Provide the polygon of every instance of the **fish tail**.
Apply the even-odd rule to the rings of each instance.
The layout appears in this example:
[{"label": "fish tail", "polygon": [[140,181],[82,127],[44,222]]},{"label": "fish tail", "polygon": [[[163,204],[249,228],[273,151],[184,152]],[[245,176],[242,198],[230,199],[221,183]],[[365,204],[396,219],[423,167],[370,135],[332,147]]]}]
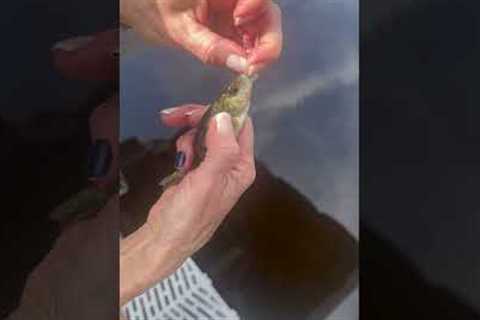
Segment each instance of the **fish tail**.
[{"label": "fish tail", "polygon": [[183,177],[184,175],[183,173],[179,171],[176,171],[162,179],[159,184],[164,190],[173,185],[174,185],[178,184]]}]

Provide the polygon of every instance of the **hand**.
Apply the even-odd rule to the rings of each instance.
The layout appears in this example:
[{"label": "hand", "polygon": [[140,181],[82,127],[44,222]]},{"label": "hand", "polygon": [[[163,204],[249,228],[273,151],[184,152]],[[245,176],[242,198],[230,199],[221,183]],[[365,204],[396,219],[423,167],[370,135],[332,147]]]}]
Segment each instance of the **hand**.
[{"label": "hand", "polygon": [[279,57],[282,45],[281,14],[279,6],[270,0],[120,0],[120,13],[122,22],[130,26],[147,40],[154,43],[165,42],[178,46],[186,50],[205,63],[228,67],[236,72],[252,74],[261,70]]},{"label": "hand", "polygon": [[[207,153],[205,158],[198,168],[190,170],[193,156],[193,142],[196,129],[191,129],[177,140],[177,151],[185,153],[186,159],[180,169],[187,172],[182,181],[177,185],[168,188],[151,210],[147,223],[156,232],[169,243],[175,243],[177,250],[182,249],[190,255],[204,245],[227,214],[235,204],[244,191],[251,185],[255,177],[253,130],[252,121],[248,119],[237,140],[234,134],[230,116],[225,112],[213,118],[210,122],[206,138]],[[196,105],[189,105],[174,109],[172,113],[162,113],[162,119],[165,124],[172,126],[195,126],[203,114],[205,107]],[[162,229],[167,225],[175,227]],[[182,228],[185,232],[178,232]]]},{"label": "hand", "polygon": [[[63,76],[77,80],[101,82],[116,82],[118,77],[118,30],[108,30],[93,35],[72,37],[56,43],[52,49],[54,64],[57,69]],[[118,125],[119,121],[118,95],[114,93],[113,97],[105,97],[105,101],[98,101],[99,105],[92,112],[89,119],[91,138],[91,145],[89,169],[89,178],[97,187],[107,188],[116,181],[118,174]],[[108,152],[112,157],[106,156]]]},{"label": "hand", "polygon": [[[151,209],[145,225],[131,236],[121,242],[120,280],[120,301],[124,303],[141,291],[173,272],[190,256],[206,243],[246,189],[253,183],[255,177],[253,128],[251,120],[247,120],[237,140],[234,134],[230,116],[223,112],[210,121],[206,139],[207,152],[204,160],[197,168],[190,170],[193,146],[194,129],[192,129],[177,140],[177,149],[186,154],[186,160],[181,168],[187,172],[179,184],[169,187]],[[204,110],[203,106],[191,105],[172,109],[167,113],[162,113],[162,119],[167,125],[174,126],[196,125]]]}]

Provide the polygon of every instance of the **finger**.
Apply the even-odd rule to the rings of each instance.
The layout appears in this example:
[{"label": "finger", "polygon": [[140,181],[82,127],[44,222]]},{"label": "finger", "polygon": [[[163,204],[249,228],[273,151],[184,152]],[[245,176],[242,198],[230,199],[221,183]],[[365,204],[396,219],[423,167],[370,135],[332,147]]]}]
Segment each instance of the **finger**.
[{"label": "finger", "polygon": [[191,129],[186,133],[178,138],[176,142],[177,152],[183,152],[184,156],[185,156],[185,160],[180,163],[176,163],[177,169],[183,171],[187,171],[191,168],[193,160],[194,152],[193,145],[196,132],[196,129]]},{"label": "finger", "polygon": [[241,157],[249,161],[253,161],[254,157],[254,130],[252,121],[250,117],[248,117],[239,135],[238,140],[239,147],[240,149]]},{"label": "finger", "polygon": [[234,22],[235,26],[239,26],[253,20],[259,16],[262,15],[271,1],[269,0],[238,0],[235,8],[233,12]]},{"label": "finger", "polygon": [[161,119],[164,124],[170,127],[183,127],[188,126],[193,127],[197,125],[205,111],[206,111],[206,107],[204,105],[196,104],[187,104],[179,106],[162,110],[160,113]]},{"label": "finger", "polygon": [[281,21],[281,12],[279,6],[273,3],[259,22],[255,22],[262,25],[262,29],[257,39],[254,47],[251,51],[248,60],[249,68],[248,73],[253,74],[255,70],[259,70],[267,65],[271,63],[279,57],[281,52],[283,39]]},{"label": "finger", "polygon": [[227,67],[238,73],[245,73],[248,68],[245,52],[240,45],[229,39],[216,34],[206,27],[193,20],[188,23],[182,24],[180,29],[173,36],[178,43],[203,62],[209,64]]},{"label": "finger", "polygon": [[257,74],[268,66],[270,64],[264,63],[258,63],[250,66],[248,71],[247,74],[251,76],[252,75]]},{"label": "finger", "polygon": [[229,114],[224,112],[218,114],[210,121],[205,140],[207,150],[205,158],[202,165],[209,173],[216,174],[225,170],[233,165],[236,157],[238,156],[240,150],[234,131],[231,118]]},{"label": "finger", "polygon": [[116,79],[118,75],[118,38],[116,30],[110,30],[91,36],[85,36],[70,38],[56,43],[52,48],[53,57],[55,66],[64,76],[80,80],[102,80],[106,81]]}]

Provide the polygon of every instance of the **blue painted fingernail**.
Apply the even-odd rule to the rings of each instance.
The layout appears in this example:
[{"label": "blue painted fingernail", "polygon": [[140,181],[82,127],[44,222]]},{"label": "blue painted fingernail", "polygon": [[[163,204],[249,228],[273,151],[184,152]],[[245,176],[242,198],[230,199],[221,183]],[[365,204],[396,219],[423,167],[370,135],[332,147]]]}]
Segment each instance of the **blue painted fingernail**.
[{"label": "blue painted fingernail", "polygon": [[179,169],[182,168],[185,163],[186,157],[184,152],[180,151],[176,153],[175,162],[175,168]]},{"label": "blue painted fingernail", "polygon": [[112,160],[112,152],[111,147],[108,140],[102,139],[97,139],[90,147],[88,157],[88,173],[90,178],[98,178],[102,177],[106,175],[110,167]]}]

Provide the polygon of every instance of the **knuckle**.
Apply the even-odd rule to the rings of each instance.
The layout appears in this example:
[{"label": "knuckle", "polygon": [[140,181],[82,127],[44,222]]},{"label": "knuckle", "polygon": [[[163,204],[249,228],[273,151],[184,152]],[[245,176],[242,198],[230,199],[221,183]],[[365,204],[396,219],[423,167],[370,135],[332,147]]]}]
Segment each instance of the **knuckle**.
[{"label": "knuckle", "polygon": [[212,54],[216,45],[215,42],[212,42],[202,48],[198,55],[199,59],[205,64],[213,64],[213,54]]},{"label": "knuckle", "polygon": [[256,178],[256,172],[255,165],[250,165],[250,166],[246,172],[246,176],[247,184],[248,186],[252,185]]},{"label": "knuckle", "polygon": [[247,188],[252,185],[255,180],[256,176],[256,169],[254,163],[246,163],[242,169],[241,179],[243,187]]}]

